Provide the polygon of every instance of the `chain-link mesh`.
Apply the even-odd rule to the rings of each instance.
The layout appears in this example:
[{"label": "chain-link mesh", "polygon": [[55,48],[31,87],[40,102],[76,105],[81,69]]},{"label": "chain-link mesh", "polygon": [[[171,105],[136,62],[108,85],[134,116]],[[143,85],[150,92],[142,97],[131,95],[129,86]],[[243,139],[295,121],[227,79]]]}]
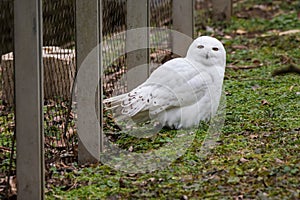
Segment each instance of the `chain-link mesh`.
[{"label": "chain-link mesh", "polygon": [[45,154],[46,182],[52,179],[51,168],[59,169],[64,166],[76,161],[77,144],[76,129],[74,121],[75,115],[72,111],[72,92],[76,71],[75,44],[75,0],[62,0],[58,1],[48,0],[43,0],[43,56],[44,78],[44,118]]},{"label": "chain-link mesh", "polygon": [[[164,29],[160,30],[155,28],[150,34],[150,42],[151,40],[150,47],[151,48],[150,55],[150,60],[152,68],[151,67],[150,72],[154,70],[160,65],[172,58],[171,45],[171,35]],[[151,0],[150,3],[150,23],[151,27],[171,29],[172,27],[172,0]]]},{"label": "chain-link mesh", "polygon": [[[116,81],[124,74],[126,70],[125,61],[125,55],[123,54],[125,50],[125,36],[124,32],[126,29],[126,1],[122,0],[113,0],[115,1],[108,0],[104,0],[103,3],[102,15],[103,17],[103,43],[102,47],[104,72],[104,78],[103,85],[104,89],[103,92],[105,97],[109,97],[112,95],[113,89],[117,90],[123,94],[126,90],[125,85],[115,85]],[[116,58],[116,55],[123,55],[121,56]]]},{"label": "chain-link mesh", "polygon": [[8,0],[6,1],[0,1],[0,59],[0,198],[5,197],[3,196],[13,195],[14,191],[9,190],[9,185],[16,182],[14,178],[15,172],[15,138],[14,134],[15,126],[14,103],[14,99],[13,95],[14,93],[13,70],[13,20],[14,22],[13,13],[13,0]]},{"label": "chain-link mesh", "polygon": [[[71,92],[76,72],[75,57],[75,0],[65,0],[59,1],[43,0],[43,49],[42,49],[44,72],[44,121],[45,143],[45,153],[46,171],[52,166],[60,162],[73,162],[75,157],[74,152],[74,142],[75,126],[73,121],[74,115],[71,111]],[[0,53],[1,57],[0,74],[0,140],[0,194],[7,197],[15,194],[15,168],[16,164],[15,160],[16,154],[15,155],[14,133],[15,127],[14,106],[14,70],[13,61],[14,57],[13,52],[13,14],[14,1],[0,1],[0,40],[1,44]],[[46,179],[50,178],[46,173]]]},{"label": "chain-link mesh", "polygon": [[[126,79],[122,85],[117,81],[127,72],[126,59],[125,54],[116,59],[114,56],[125,52],[125,45],[126,35],[124,32],[126,29],[126,1],[122,0],[116,0],[112,1],[106,0],[103,3],[103,31],[104,35],[103,56],[104,61],[103,63],[105,71],[104,72],[104,97],[111,97],[112,95],[121,94],[127,91]],[[150,27],[160,27],[171,28],[172,8],[172,0],[150,0]],[[150,44],[151,62],[161,63],[164,59],[165,54],[170,52],[159,50],[162,49],[170,49],[170,36],[166,34],[166,31],[154,30],[156,31],[151,31],[150,35],[152,43]]]},{"label": "chain-link mesh", "polygon": [[[77,142],[75,122],[74,123],[75,115],[72,109],[72,90],[76,72],[75,19],[75,0],[43,0],[43,45],[44,87],[44,109],[45,156],[46,170],[46,181],[51,180],[50,167],[60,168],[65,166],[72,162],[76,161],[77,149]],[[11,175],[11,179],[15,178],[15,157],[14,130],[15,126],[14,107],[14,92],[13,39],[13,0],[0,1],[0,42],[1,46],[0,51],[1,58],[0,73],[0,154],[0,192],[4,191],[9,188],[5,177]],[[126,59],[125,54],[115,58],[116,53],[121,54],[125,52],[125,40],[126,34],[119,34],[126,30],[127,10],[127,0],[103,0],[102,19],[103,37],[104,41],[102,51],[103,53],[104,77],[103,91],[105,98],[113,95],[113,91],[118,91],[119,94],[127,91],[126,81],[121,84],[117,81],[127,72]],[[170,36],[164,31],[156,31],[149,32],[153,42],[150,45],[150,57],[152,63],[156,63],[156,67],[171,58]],[[150,0],[150,26],[172,28],[172,0]],[[51,185],[49,182],[46,186]]]},{"label": "chain-link mesh", "polygon": [[[126,32],[127,28],[126,23],[128,19],[127,16],[127,9],[129,5],[127,1],[121,0],[113,0],[115,1],[103,0],[103,31],[104,35],[103,52],[104,79],[103,84],[103,90],[104,98],[107,98],[128,92],[127,83],[127,79],[126,75],[128,71],[126,51]],[[150,30],[150,63],[150,73],[162,63],[165,62],[166,55],[170,55],[171,50],[170,43],[170,35],[166,34],[166,31],[157,29]],[[150,3],[149,13],[150,17],[149,22],[151,27],[164,28],[171,28],[172,8],[172,0],[151,0]],[[111,114],[108,112],[104,111],[104,121],[103,123],[105,132],[115,131],[118,129],[114,124]],[[119,22],[114,25],[115,21]],[[116,55],[122,55],[117,57]]]}]

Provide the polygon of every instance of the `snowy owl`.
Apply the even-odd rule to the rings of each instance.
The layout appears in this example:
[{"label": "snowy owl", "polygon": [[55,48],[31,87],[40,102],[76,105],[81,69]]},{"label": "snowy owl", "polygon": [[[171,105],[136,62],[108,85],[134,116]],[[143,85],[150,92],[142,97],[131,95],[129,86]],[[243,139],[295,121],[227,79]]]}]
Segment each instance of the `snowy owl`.
[{"label": "snowy owl", "polygon": [[104,101],[108,108],[117,108],[120,116],[131,118],[138,121],[144,121],[148,119],[154,119],[164,126],[176,129],[196,127],[202,121],[207,121],[215,114],[218,108],[221,95],[226,62],[226,52],[224,47],[220,41],[215,38],[208,36],[201,36],[194,40],[188,49],[186,57],[173,59],[163,64],[152,73],[146,81],[131,91],[121,95],[106,99]]}]

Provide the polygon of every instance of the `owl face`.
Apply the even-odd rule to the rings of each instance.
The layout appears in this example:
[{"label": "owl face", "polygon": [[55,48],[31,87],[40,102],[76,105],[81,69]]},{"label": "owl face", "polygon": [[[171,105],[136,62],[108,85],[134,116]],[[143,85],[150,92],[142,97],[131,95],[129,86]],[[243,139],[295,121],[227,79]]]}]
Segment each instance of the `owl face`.
[{"label": "owl face", "polygon": [[195,63],[202,63],[201,68],[203,65],[208,67],[210,66],[214,66],[225,67],[226,59],[226,54],[225,49],[223,45],[220,41],[215,38],[214,38],[207,36],[203,36],[198,38],[191,44],[187,53],[187,58]]}]

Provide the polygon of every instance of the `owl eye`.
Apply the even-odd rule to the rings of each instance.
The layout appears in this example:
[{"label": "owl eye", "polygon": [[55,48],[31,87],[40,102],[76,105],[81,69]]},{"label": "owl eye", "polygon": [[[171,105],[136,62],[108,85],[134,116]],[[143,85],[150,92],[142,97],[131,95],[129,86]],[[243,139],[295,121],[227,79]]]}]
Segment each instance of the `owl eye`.
[{"label": "owl eye", "polygon": [[213,47],[212,50],[214,51],[218,51],[220,49],[216,47]]},{"label": "owl eye", "polygon": [[198,45],[197,48],[202,49],[205,47],[202,45]]}]

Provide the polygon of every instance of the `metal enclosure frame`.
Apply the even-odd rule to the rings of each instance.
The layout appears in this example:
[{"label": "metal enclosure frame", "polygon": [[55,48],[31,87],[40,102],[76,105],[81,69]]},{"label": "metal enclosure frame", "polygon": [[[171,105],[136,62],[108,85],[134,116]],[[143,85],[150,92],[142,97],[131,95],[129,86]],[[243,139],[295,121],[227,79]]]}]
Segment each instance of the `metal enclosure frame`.
[{"label": "metal enclosure frame", "polygon": [[[15,69],[16,125],[17,153],[17,179],[18,199],[44,199],[44,154],[43,150],[44,146],[43,117],[43,76],[42,53],[42,0],[14,0],[14,59]],[[102,123],[102,80],[100,79],[102,74],[101,50],[102,32],[102,0],[76,0],[76,21],[77,69],[82,64],[89,53],[94,49],[97,53],[93,67],[91,71],[87,72],[83,80],[85,83],[79,82],[79,84],[88,85],[96,80],[99,83],[95,94],[97,114],[99,121],[91,121],[90,115],[95,114],[90,110],[86,110],[86,107],[89,102],[85,100],[84,90],[78,98],[78,132],[84,132],[87,136],[89,144],[96,149],[94,156],[89,153],[81,142],[79,142],[79,162],[82,164],[99,162],[101,151],[103,151],[102,130],[99,119]],[[173,29],[194,38],[194,19],[193,15],[194,5],[194,0],[173,0]],[[128,28],[149,27],[149,4],[150,0],[128,0],[127,8],[129,12],[127,19]],[[129,54],[128,60],[129,69],[149,62],[149,49],[142,49]],[[134,79],[131,79],[132,74],[128,76],[129,90],[145,80],[149,75],[149,66],[138,72],[134,72]],[[132,35],[127,35],[126,46],[134,44],[149,45],[149,32],[145,32],[139,37]],[[226,13],[227,19],[231,14],[232,4],[232,0],[224,0],[217,5],[217,1],[213,0],[215,10]],[[173,51],[180,52],[185,51],[189,45],[173,37]],[[91,123],[95,125],[90,126]],[[139,77],[135,74],[138,73]]]},{"label": "metal enclosure frame", "polygon": [[17,180],[18,200],[37,199],[44,199],[44,177],[43,130],[43,78],[42,55],[42,7],[40,0],[30,0],[26,1],[20,0],[15,0],[14,5],[14,40],[15,50],[14,54],[15,70],[15,85],[16,107],[16,128],[17,150]]}]

